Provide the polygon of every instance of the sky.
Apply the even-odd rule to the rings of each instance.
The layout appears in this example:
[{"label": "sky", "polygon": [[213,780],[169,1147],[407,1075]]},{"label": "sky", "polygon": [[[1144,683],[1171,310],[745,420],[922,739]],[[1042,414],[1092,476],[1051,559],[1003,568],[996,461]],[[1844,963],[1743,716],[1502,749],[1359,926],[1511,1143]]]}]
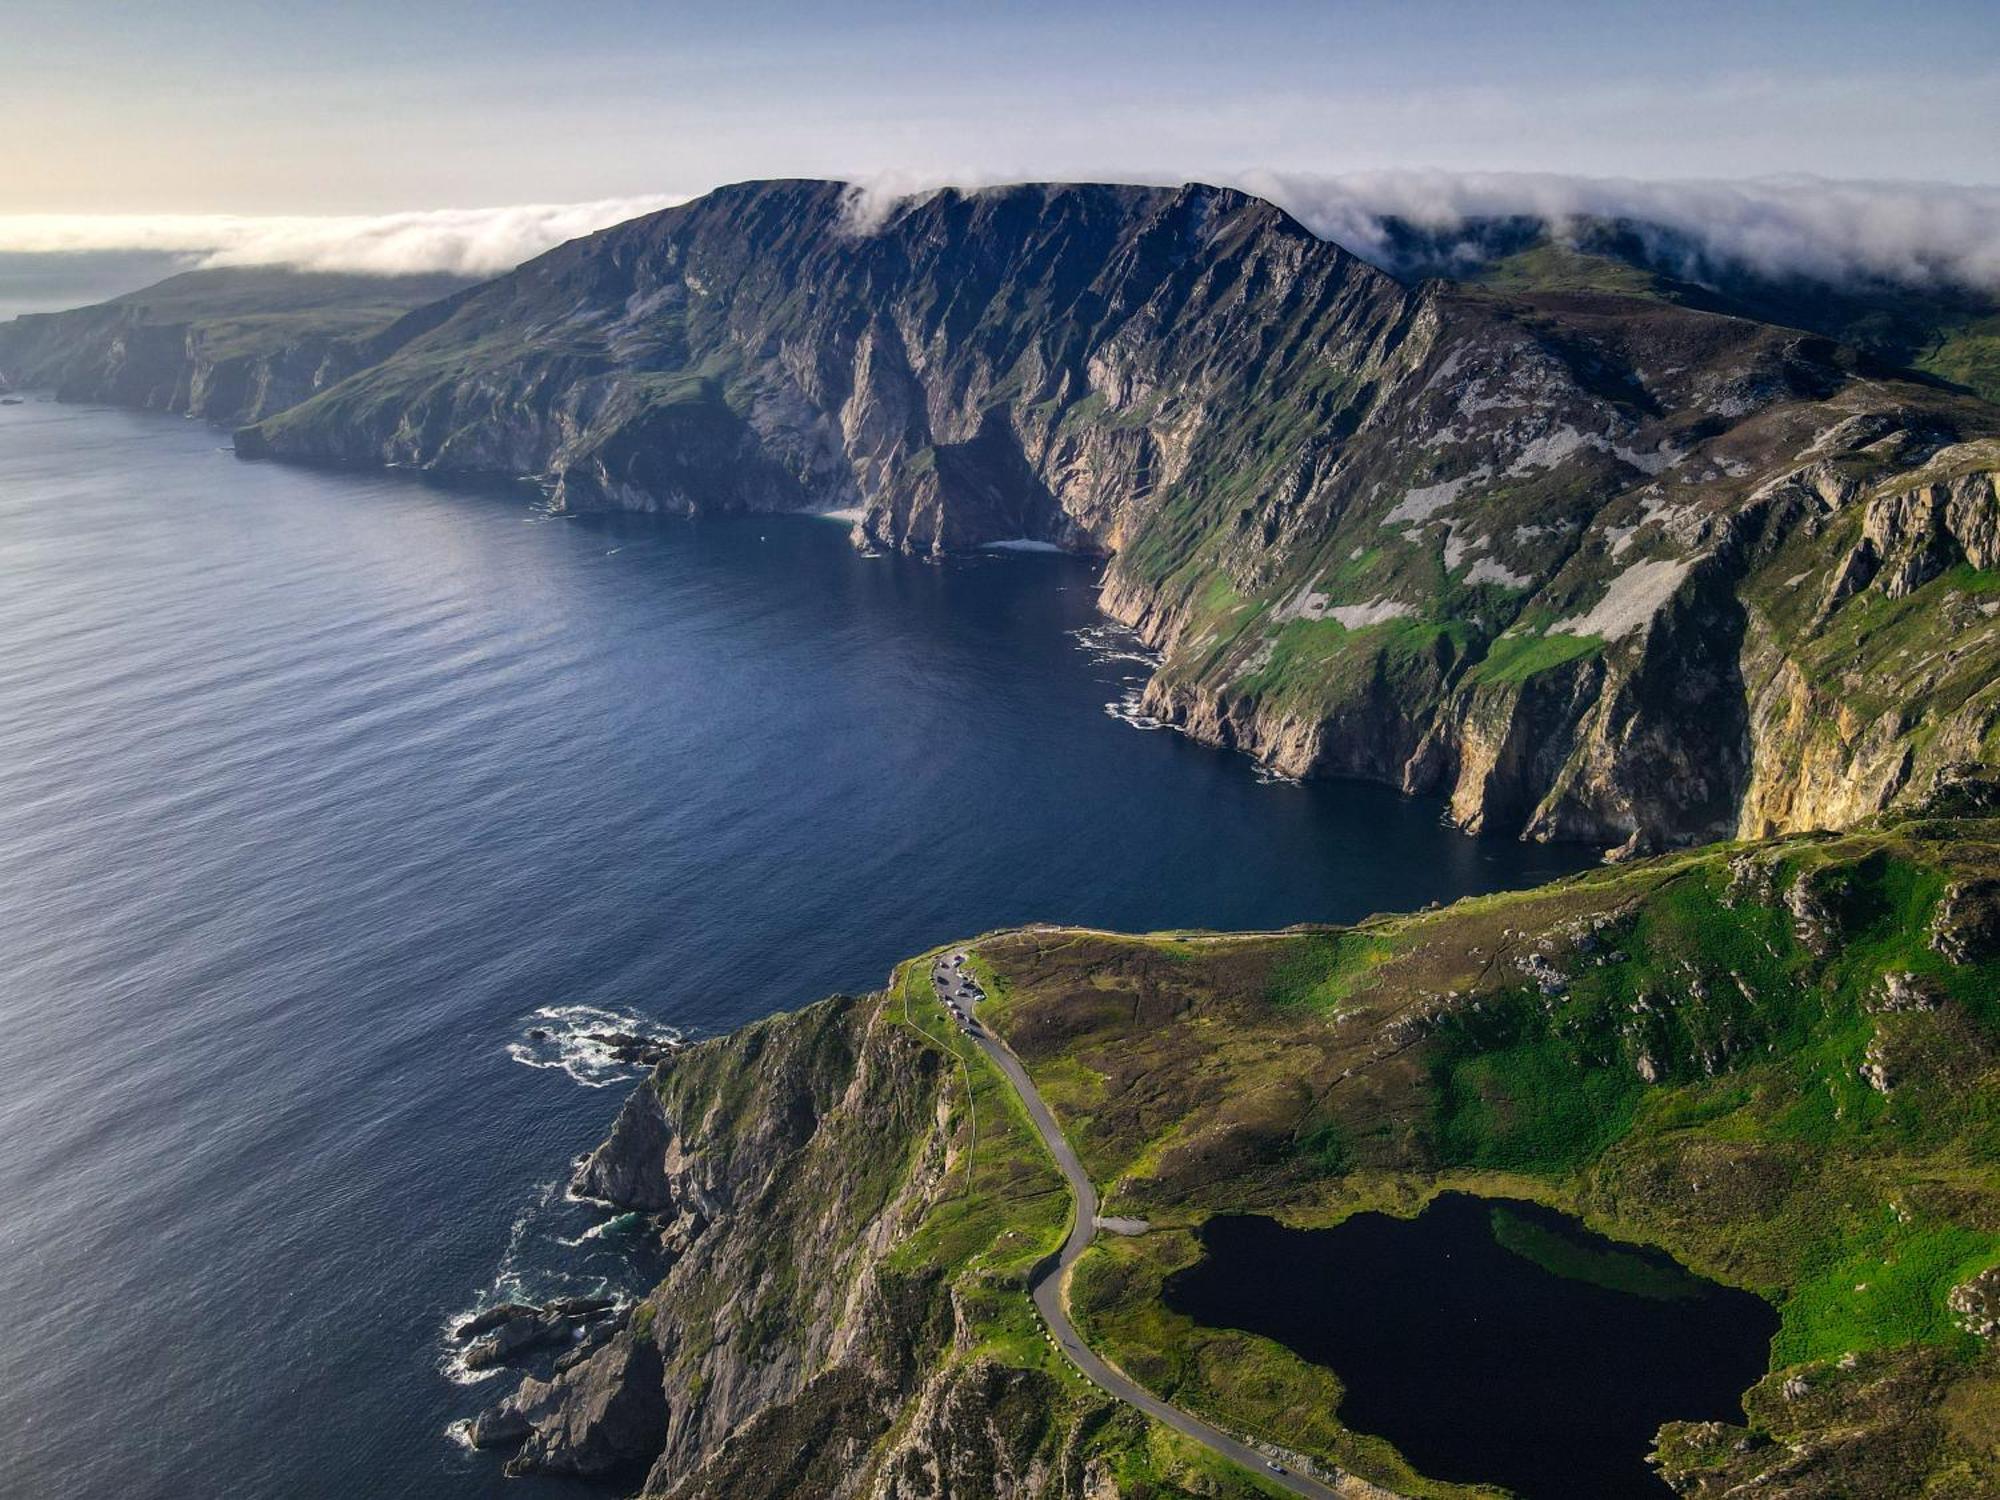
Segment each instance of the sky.
[{"label": "sky", "polygon": [[107,290],[135,251],[154,269],[206,261],[492,274],[563,239],[746,177],[821,176],[868,181],[875,191],[1028,179],[1207,180],[1264,191],[1328,236],[1362,249],[1375,214],[1631,210],[1726,239],[1725,250],[1767,263],[1956,277],[2000,287],[2000,0],[1630,3],[1296,0],[1024,0],[1015,4],[928,0],[514,3],[510,0],[207,0],[194,6],[132,5],[129,0],[0,0],[0,303],[16,311],[73,299],[84,253]]},{"label": "sky", "polygon": [[327,5],[210,0],[196,7],[131,5],[128,0],[0,0],[7,63],[0,91],[0,213],[342,214],[684,194],[742,177],[878,175],[1237,177],[1254,170],[1329,174],[1396,167],[1705,179],[1788,174],[1992,184],[2000,166],[2000,3],[1933,0],[1925,4],[1594,3],[1187,3],[1183,0],[993,4],[851,0],[846,3],[510,3],[506,0],[349,0]]}]

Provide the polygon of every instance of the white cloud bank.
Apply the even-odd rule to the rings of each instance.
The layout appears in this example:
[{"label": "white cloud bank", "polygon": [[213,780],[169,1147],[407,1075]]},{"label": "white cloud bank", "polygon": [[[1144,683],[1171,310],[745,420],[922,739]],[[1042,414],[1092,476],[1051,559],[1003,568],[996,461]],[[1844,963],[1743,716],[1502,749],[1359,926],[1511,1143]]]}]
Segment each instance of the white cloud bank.
[{"label": "white cloud bank", "polygon": [[685,201],[685,196],[658,195],[580,203],[414,212],[372,216],[99,215],[0,215],[0,251],[40,254],[136,250],[183,254],[199,266],[284,265],[306,270],[389,275],[436,272],[476,275],[498,274],[569,239]]},{"label": "white cloud bank", "polygon": [[1663,226],[1693,239],[1710,258],[1770,273],[1802,273],[1838,283],[1874,275],[1917,284],[1947,283],[2000,289],[2000,188],[1925,183],[1844,181],[1811,178],[1657,181],[1536,174],[1394,171],[1323,177],[1269,173],[1248,174],[1241,185],[1277,202],[1317,233],[1372,258],[1385,254],[1382,218],[1397,215],[1427,229],[1447,230],[1470,218],[1510,215],[1536,216],[1558,227],[1579,216],[1629,218]]},{"label": "white cloud bank", "polygon": [[[2000,290],[2000,188],[1792,178],[1733,181],[1656,181],[1535,174],[1396,170],[1328,176],[1266,172],[1241,173],[1233,183],[1279,203],[1315,232],[1380,262],[1389,255],[1382,218],[1395,215],[1431,230],[1448,230],[1468,218],[1531,214],[1558,227],[1577,216],[1630,218],[1664,226],[1694,241],[1710,259],[1771,272],[1798,272],[1838,282],[1873,275],[1919,284],[1954,283]],[[686,200],[658,195],[580,203],[336,217],[0,215],[0,252],[150,250],[184,254],[201,265],[282,264],[308,269],[389,274],[435,271],[480,275],[499,273],[567,239]],[[849,196],[849,227],[862,233],[884,222],[899,203],[947,185],[971,189],[996,185],[993,176],[894,174],[858,181]]]},{"label": "white cloud bank", "polygon": [[[1395,216],[1428,230],[1449,231],[1469,219],[1522,215],[1542,219],[1558,231],[1579,217],[1633,219],[1686,235],[1709,259],[1771,273],[1800,273],[1839,283],[1878,276],[1919,285],[1948,283],[2000,290],[2000,188],[1802,178],[1654,181],[1541,174],[1394,170],[1326,176],[1254,170],[1227,181],[1280,205],[1316,233],[1383,265],[1393,259],[1382,221]],[[849,226],[864,232],[885,222],[899,202],[948,185],[974,189],[994,185],[991,176],[925,177],[897,174],[856,182],[848,198]]]}]

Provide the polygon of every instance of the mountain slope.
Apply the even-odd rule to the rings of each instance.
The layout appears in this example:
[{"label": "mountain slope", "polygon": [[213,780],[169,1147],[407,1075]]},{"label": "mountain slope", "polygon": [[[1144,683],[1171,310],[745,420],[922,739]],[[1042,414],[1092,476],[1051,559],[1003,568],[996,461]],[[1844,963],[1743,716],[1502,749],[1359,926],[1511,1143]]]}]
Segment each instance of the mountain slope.
[{"label": "mountain slope", "polygon": [[[31,328],[32,367],[85,390],[202,412],[272,413],[237,435],[241,454],[539,477],[560,506],[670,510],[859,508],[864,540],[934,554],[1022,536],[1109,555],[1102,604],[1162,654],[1146,710],[1293,775],[1357,775],[1443,796],[1464,826],[1629,847],[1847,823],[1905,798],[1941,766],[1990,753],[2000,712],[1995,477],[2000,408],[1813,334],[1716,309],[1796,306],[1804,294],[1743,284],[1725,296],[1633,258],[1493,232],[1484,285],[1396,282],[1253,197],[1208,187],[1029,186],[917,198],[864,225],[839,183],[747,183],[583,239],[357,337],[291,336],[268,288],[251,288],[243,339],[198,321],[152,322],[115,303]],[[0,371],[23,362],[19,332],[0,335]]]},{"label": "mountain slope", "polygon": [[1927,372],[1991,401],[2000,400],[2000,295],[1935,279],[1916,284],[1879,275],[1838,282],[1796,271],[1765,270],[1719,253],[1688,232],[1641,220],[1580,216],[1556,223],[1532,216],[1469,219],[1445,229],[1428,229],[1391,217],[1381,222],[1379,261],[1405,278],[1432,276],[1510,290],[1612,290],[1822,334],[1865,351],[1891,366]]},{"label": "mountain slope", "polygon": [[[2000,632],[1986,612],[1999,411],[1973,397],[1883,371],[1826,338],[1667,302],[1634,277],[1515,290],[1392,281],[1255,198],[1211,188],[1026,187],[912,200],[875,226],[851,223],[836,183],[747,184],[571,244],[423,316],[383,362],[240,435],[243,452],[542,475],[562,506],[864,508],[861,534],[879,544],[939,552],[1021,535],[1112,554],[1103,603],[1164,654],[1146,707],[1204,739],[1245,749],[1290,775],[1355,774],[1446,795],[1463,825],[1631,846],[1852,821],[1985,745],[1994,725]],[[1905,633],[1857,626],[1882,615],[1927,621],[1949,666],[1913,664],[1913,690],[1892,706],[1834,704],[1848,678],[1904,669]],[[1800,737],[1814,738],[1810,785],[1801,781]],[[1884,550],[1907,560],[1874,578]]]},{"label": "mountain slope", "polygon": [[389,349],[373,338],[412,308],[421,307],[468,285],[467,279],[438,273],[392,277],[301,272],[261,267],[195,270],[89,308],[24,316],[0,326],[0,385],[52,388],[61,399],[94,401],[187,414],[226,424],[246,422],[280,411],[381,358]]}]

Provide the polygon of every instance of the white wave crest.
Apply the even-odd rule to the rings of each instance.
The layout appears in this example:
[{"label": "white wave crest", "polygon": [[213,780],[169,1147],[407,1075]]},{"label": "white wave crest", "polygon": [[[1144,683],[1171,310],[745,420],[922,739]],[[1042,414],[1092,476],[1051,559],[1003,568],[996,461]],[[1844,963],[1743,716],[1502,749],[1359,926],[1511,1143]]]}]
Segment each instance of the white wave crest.
[{"label": "white wave crest", "polygon": [[634,1081],[649,1071],[648,1066],[618,1058],[615,1046],[604,1039],[610,1034],[637,1037],[669,1047],[683,1045],[685,1033],[630,1012],[580,1004],[543,1007],[529,1015],[522,1038],[506,1045],[507,1055],[527,1067],[562,1071],[574,1081],[588,1087],[601,1088]]}]

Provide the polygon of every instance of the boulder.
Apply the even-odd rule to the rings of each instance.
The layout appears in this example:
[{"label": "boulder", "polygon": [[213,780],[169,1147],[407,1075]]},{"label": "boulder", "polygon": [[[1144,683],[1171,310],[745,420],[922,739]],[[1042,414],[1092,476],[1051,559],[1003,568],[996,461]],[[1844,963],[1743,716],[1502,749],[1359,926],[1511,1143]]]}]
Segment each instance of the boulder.
[{"label": "boulder", "polygon": [[571,1340],[578,1326],[575,1320],[562,1314],[543,1312],[531,1318],[512,1318],[487,1336],[476,1341],[467,1350],[464,1361],[468,1369],[479,1370],[505,1363],[524,1353]]},{"label": "boulder", "polygon": [[1974,1336],[1990,1342],[2000,1340],[2000,1265],[1982,1272],[1954,1288],[1948,1297],[1948,1304],[1959,1326]]},{"label": "boulder", "polygon": [[526,1418],[514,1405],[510,1398],[480,1412],[469,1427],[469,1440],[476,1449],[516,1445],[526,1438],[531,1429]]},{"label": "boulder", "polygon": [[541,1310],[533,1305],[509,1301],[481,1311],[458,1325],[454,1331],[454,1337],[461,1342],[469,1341],[516,1320],[536,1318]]}]

